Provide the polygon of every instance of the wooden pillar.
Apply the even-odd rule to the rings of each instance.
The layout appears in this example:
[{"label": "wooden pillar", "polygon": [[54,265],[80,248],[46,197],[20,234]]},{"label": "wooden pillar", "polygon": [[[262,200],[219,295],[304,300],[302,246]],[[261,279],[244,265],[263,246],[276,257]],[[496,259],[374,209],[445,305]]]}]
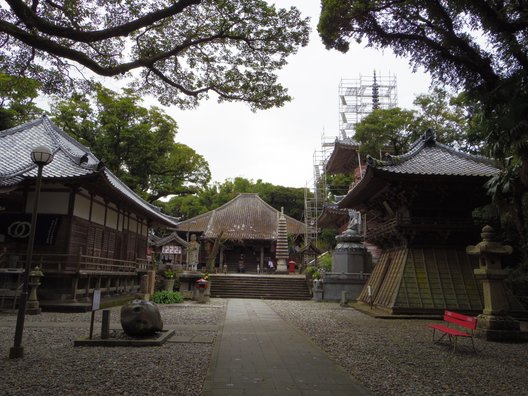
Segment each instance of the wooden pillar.
[{"label": "wooden pillar", "polygon": [[72,298],[75,302],[76,301],[77,289],[79,281],[79,275],[77,274],[76,273],[72,279]]},{"label": "wooden pillar", "polygon": [[264,271],[265,267],[264,266],[264,246],[261,246],[260,251],[260,265],[261,271]]}]

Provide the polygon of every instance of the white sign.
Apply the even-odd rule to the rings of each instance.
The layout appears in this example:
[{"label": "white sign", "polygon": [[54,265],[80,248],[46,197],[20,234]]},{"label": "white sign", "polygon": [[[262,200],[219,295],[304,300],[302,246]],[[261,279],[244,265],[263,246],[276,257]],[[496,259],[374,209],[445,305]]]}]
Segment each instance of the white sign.
[{"label": "white sign", "polygon": [[92,305],[92,311],[94,311],[100,309],[101,295],[101,290],[94,290]]},{"label": "white sign", "polygon": [[182,253],[181,246],[173,245],[166,245],[162,247],[162,254],[180,254]]}]

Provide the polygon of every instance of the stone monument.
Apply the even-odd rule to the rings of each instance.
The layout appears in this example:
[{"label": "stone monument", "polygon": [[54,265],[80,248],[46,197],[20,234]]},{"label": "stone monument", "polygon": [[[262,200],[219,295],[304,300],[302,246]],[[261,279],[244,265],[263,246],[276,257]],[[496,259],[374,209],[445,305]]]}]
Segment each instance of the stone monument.
[{"label": "stone monument", "polygon": [[323,295],[323,299],[329,301],[343,301],[343,291],[346,295],[345,300],[356,300],[370,275],[371,259],[370,254],[366,248],[361,242],[362,239],[360,235],[359,230],[361,216],[358,211],[352,210],[349,212],[350,220],[347,230],[336,237],[337,244],[332,256],[332,271],[324,273],[322,277]]},{"label": "stone monument", "polygon": [[191,240],[188,247],[188,265],[189,269],[193,271],[197,271],[197,267],[199,260],[199,256],[200,244],[197,242],[195,233],[191,235]]},{"label": "stone monument", "polygon": [[494,240],[494,229],[490,226],[486,226],[481,230],[482,241],[475,246],[466,246],[466,252],[470,255],[479,255],[479,268],[474,270],[475,278],[482,281],[484,305],[483,313],[478,316],[476,336],[491,341],[522,341],[527,339],[527,333],[520,332],[520,323],[507,313],[516,310],[525,310],[512,294],[510,297],[503,280],[507,277],[507,271],[502,269],[501,256],[512,254],[512,246],[502,245]]},{"label": "stone monument", "polygon": [[287,264],[289,257],[288,239],[287,232],[287,223],[286,219],[284,215],[284,210],[285,209],[281,208],[281,212],[278,220],[277,235],[276,257],[277,261],[277,267],[275,273],[280,274],[288,274]]}]

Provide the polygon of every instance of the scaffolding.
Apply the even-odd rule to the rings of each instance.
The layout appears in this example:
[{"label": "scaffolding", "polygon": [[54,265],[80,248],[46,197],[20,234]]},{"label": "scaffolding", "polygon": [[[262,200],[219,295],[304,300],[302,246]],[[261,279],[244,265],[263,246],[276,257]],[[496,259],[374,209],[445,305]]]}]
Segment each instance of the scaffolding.
[{"label": "scaffolding", "polygon": [[396,76],[390,74],[377,76],[374,71],[373,75],[367,76],[360,75],[358,79],[341,79],[338,90],[339,92],[339,127],[340,139],[353,138],[355,130],[355,125],[359,122],[374,109],[378,108],[383,109],[389,109],[397,106],[397,83]]},{"label": "scaffolding", "polygon": [[367,76],[360,75],[358,79],[341,79],[338,89],[339,107],[339,136],[334,138],[328,138],[323,134],[321,140],[321,149],[313,152],[313,189],[305,188],[305,243],[317,243],[319,231],[317,224],[317,220],[328,200],[328,195],[326,179],[326,164],[332,152],[336,140],[348,140],[353,139],[355,131],[355,125],[359,122],[375,108],[389,109],[397,106],[397,83],[396,76],[389,74],[384,76],[378,75],[374,71],[373,75]]},{"label": "scaffolding", "polygon": [[316,243],[317,241],[319,230],[317,226],[317,219],[321,213],[324,204],[327,200],[327,188],[325,172],[325,166],[328,159],[334,146],[335,139],[327,138],[323,133],[321,137],[321,150],[314,150],[313,159],[313,188],[310,192],[308,186],[305,190],[305,238],[306,244],[312,242]]}]

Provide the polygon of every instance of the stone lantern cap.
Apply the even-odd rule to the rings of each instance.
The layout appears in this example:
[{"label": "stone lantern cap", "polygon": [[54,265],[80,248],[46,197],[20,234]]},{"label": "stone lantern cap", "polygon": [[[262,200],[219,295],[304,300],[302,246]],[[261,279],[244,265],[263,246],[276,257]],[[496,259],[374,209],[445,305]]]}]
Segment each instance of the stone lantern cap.
[{"label": "stone lantern cap", "polygon": [[503,245],[498,242],[494,241],[495,234],[494,230],[491,226],[487,225],[483,227],[481,235],[482,241],[475,246],[471,245],[466,247],[466,253],[470,255],[493,254],[503,255],[507,255],[511,254],[513,250],[511,246],[507,245]]}]

